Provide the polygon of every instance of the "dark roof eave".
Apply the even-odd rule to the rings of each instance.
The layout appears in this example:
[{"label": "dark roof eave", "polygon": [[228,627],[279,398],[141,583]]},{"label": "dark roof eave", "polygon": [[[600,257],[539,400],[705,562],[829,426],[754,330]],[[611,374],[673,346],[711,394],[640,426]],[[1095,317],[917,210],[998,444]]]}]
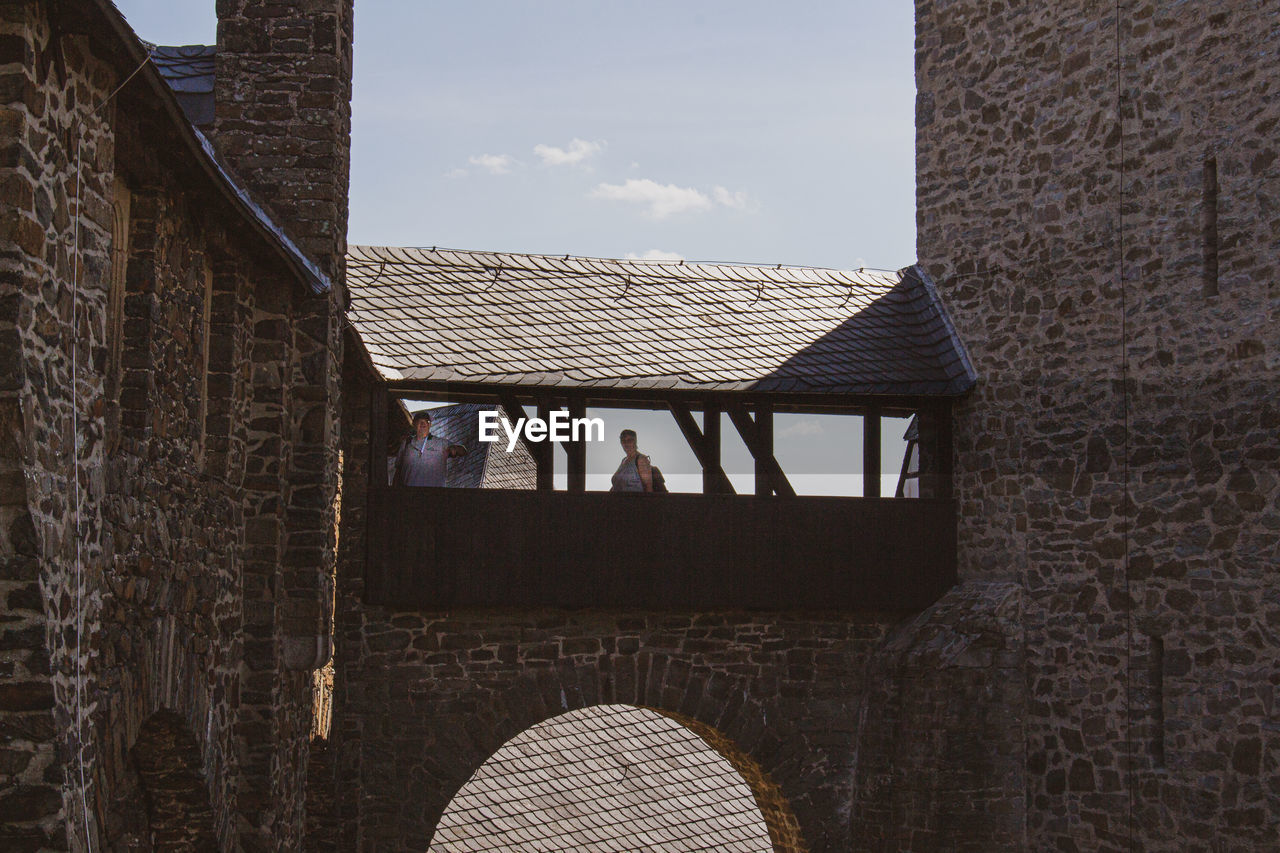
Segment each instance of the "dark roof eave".
[{"label": "dark roof eave", "polygon": [[920,282],[928,294],[930,301],[937,311],[959,360],[963,375],[953,379],[946,393],[947,396],[960,396],[972,390],[977,383],[978,376],[967,351],[932,279],[918,263],[905,268],[899,272],[905,277],[913,276]]},{"label": "dark roof eave", "polygon": [[766,397],[778,400],[810,401],[825,399],[834,404],[880,398],[896,401],[912,399],[959,397],[971,390],[973,383],[966,379],[947,381],[834,385],[797,387],[790,378],[768,379],[750,382],[696,383],[677,381],[666,382],[659,378],[643,377],[644,383],[624,377],[607,381],[538,381],[527,375],[513,376],[497,381],[491,377],[460,377],[404,376],[400,378],[378,377],[391,391],[420,392],[449,389],[512,391],[524,396],[541,392],[560,395],[573,394],[604,398],[695,398],[708,395],[728,397]]},{"label": "dark roof eave", "polygon": [[106,21],[136,67],[141,67],[137,76],[144,78],[164,111],[168,114],[183,143],[210,180],[232,206],[264,240],[268,242],[290,269],[316,294],[326,293],[332,289],[331,281],[292,241],[234,179],[230,171],[221,165],[210,141],[187,120],[173,92],[158,71],[137,36],[110,0],[91,0]]}]

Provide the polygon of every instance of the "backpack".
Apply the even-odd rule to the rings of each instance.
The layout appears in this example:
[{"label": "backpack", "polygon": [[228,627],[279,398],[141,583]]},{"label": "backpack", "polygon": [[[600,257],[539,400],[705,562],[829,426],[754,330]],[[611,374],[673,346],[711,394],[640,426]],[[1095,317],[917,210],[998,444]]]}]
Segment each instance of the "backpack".
[{"label": "backpack", "polygon": [[[653,464],[653,460],[646,456],[645,459],[649,459],[649,470],[653,480],[653,494],[668,494],[669,490],[667,487],[667,478],[658,470],[658,466]],[[638,469],[635,474],[639,475],[640,471]]]},{"label": "backpack", "polygon": [[651,463],[651,469],[652,489],[653,493],[668,493],[669,491],[665,483],[665,479],[659,468]]}]

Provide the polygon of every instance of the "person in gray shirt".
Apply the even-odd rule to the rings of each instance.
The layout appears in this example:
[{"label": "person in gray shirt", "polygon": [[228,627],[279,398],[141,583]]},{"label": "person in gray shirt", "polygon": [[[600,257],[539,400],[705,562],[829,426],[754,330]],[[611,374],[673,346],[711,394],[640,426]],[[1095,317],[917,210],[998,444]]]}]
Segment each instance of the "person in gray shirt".
[{"label": "person in gray shirt", "polygon": [[445,485],[445,477],[448,459],[464,456],[468,453],[463,446],[449,443],[445,439],[432,436],[430,432],[431,417],[428,411],[419,411],[414,416],[413,422],[415,434],[405,439],[397,455],[392,485],[423,486],[441,487]]}]

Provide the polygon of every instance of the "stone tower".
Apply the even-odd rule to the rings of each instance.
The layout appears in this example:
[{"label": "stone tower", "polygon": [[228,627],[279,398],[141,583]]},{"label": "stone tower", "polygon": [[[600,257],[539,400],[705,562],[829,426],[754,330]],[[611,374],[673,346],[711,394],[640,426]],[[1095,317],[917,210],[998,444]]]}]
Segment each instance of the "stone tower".
[{"label": "stone tower", "polygon": [[289,0],[280,3],[263,0],[217,0],[218,26],[215,134],[218,150],[279,222],[287,223],[289,235],[332,276],[339,277],[346,244],[348,204],[353,27],[353,0]]},{"label": "stone tower", "polygon": [[[255,310],[255,328],[277,337],[281,350],[298,354],[283,371],[271,364],[254,370],[255,393],[283,404],[262,410],[265,422],[298,438],[279,453],[267,442],[254,447],[252,476],[266,481],[259,503],[264,513],[278,506],[277,521],[255,525],[248,533],[263,564],[250,572],[265,580],[261,590],[246,585],[247,613],[245,624],[247,676],[241,702],[255,711],[258,737],[245,737],[244,795],[270,802],[278,799],[280,769],[273,765],[272,739],[292,742],[297,763],[284,772],[306,773],[306,735],[281,708],[279,696],[311,691],[311,673],[328,661],[331,651],[341,367],[343,355],[341,318],[346,299],[343,278],[348,210],[353,25],[352,0],[219,0],[213,141],[223,159],[302,251],[334,281],[327,300],[316,300],[307,307],[276,305],[260,298]],[[271,837],[270,820],[290,820],[301,834],[300,814],[266,808],[256,813],[263,825],[246,828],[245,839]],[[266,581],[268,564],[278,554],[282,570],[273,587]],[[272,677],[281,668],[289,674]]]},{"label": "stone tower", "polygon": [[999,8],[977,0],[916,0],[918,257],[936,278],[981,379],[955,423],[961,580],[1011,582],[1021,590],[1025,667],[1026,849],[1276,850],[1275,798],[1280,735],[1274,726],[1280,617],[1274,582],[1280,558],[1280,406],[1276,398],[1280,172],[1274,131],[1280,118],[1280,12],[1264,4],[1060,3]]}]

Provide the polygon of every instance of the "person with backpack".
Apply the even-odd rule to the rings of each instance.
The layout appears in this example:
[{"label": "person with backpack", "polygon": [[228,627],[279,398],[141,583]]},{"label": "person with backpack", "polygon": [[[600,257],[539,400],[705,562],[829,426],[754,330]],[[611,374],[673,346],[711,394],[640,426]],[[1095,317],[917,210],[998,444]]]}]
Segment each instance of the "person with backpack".
[{"label": "person with backpack", "polygon": [[611,492],[653,492],[664,493],[668,491],[661,471],[651,464],[649,457],[638,451],[636,431],[629,429],[623,429],[620,434],[620,441],[626,455],[612,477]]}]

